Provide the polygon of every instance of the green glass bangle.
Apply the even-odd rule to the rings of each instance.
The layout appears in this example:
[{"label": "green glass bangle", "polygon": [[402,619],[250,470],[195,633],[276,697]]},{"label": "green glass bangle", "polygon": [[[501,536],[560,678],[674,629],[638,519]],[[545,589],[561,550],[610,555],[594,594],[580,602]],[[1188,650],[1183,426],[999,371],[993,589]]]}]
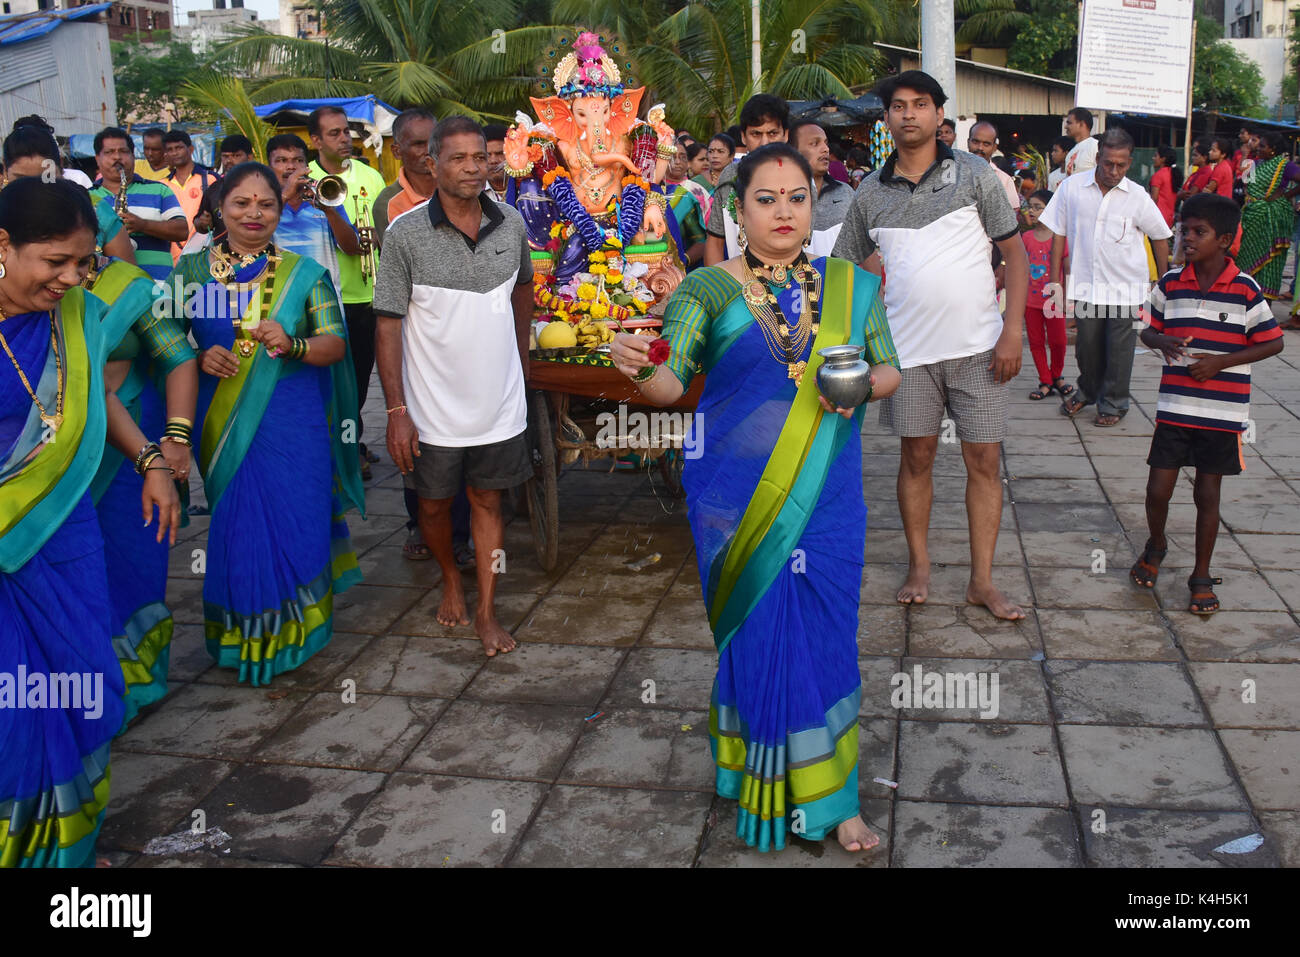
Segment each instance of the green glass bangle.
[{"label": "green glass bangle", "polygon": [[645,382],[652,378],[656,373],[658,366],[652,364],[641,369],[636,375],[632,377],[633,381],[638,383]]}]

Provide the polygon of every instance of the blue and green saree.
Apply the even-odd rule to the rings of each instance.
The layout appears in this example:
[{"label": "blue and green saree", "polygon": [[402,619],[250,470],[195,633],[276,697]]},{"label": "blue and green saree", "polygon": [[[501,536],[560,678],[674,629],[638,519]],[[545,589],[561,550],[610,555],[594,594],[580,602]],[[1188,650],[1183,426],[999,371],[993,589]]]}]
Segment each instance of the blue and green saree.
[{"label": "blue and green saree", "polygon": [[[687,386],[697,365],[708,377],[696,411],[702,456],[686,462],[683,477],[704,597],[720,658],[710,703],[710,733],[719,795],[739,801],[737,833],[762,851],[784,848],[787,832],[816,841],[859,812],[857,763],[860,690],[857,644],[858,609],[866,519],[861,472],[861,407],[850,420],[822,411],[814,381],[821,347],[847,343],[866,345],[870,363],[897,363],[874,276],[843,260],[820,258],[812,263],[824,275],[819,332],[801,357],[809,363],[798,388],[769,350],[760,327],[742,298],[740,284],[719,266],[697,269],[681,284],[667,308],[663,333],[673,347],[668,366]],[[798,315],[793,303],[798,285],[773,290],[785,315]]]},{"label": "blue and green saree", "polygon": [[[302,664],[331,640],[333,597],[362,579],[343,514],[349,506],[365,513],[357,450],[358,404],[350,353],[329,368],[271,355],[259,345],[250,358],[239,358],[239,373],[223,380],[201,372],[195,433],[199,463],[211,516],[204,583],[205,635],[208,649],[220,666],[238,669],[239,681],[260,685]],[[217,345],[234,349],[235,321],[260,311],[265,256],[236,272],[232,283],[244,291],[232,294],[210,277],[207,251],[180,257],[171,281],[174,289],[198,288],[182,308],[201,350]],[[346,340],[346,329],[328,272],[314,261],[281,249],[267,319],[278,322],[290,337],[331,333]]]},{"label": "blue and green saree", "polygon": [[[0,367],[0,866],[94,866],[94,847],[110,792],[110,744],[122,723],[124,687],[112,644],[112,619],[102,537],[89,490],[105,446],[106,430],[103,371],[105,359],[131,322],[126,312],[107,313],[101,303],[78,287],[68,290],[56,312],[60,333],[53,347],[49,312],[9,316],[1,327],[10,348],[46,408],[54,410],[60,365],[66,381],[62,425],[51,435],[41,421],[38,410],[9,362]],[[133,513],[139,523],[138,498]]]},{"label": "blue and green saree", "polygon": [[[127,687],[123,728],[146,706],[165,697],[174,619],[165,601],[170,544],[157,542],[155,526],[143,526],[138,517],[144,481],[131,462],[113,448],[106,449],[91,488],[103,536],[114,620],[114,645]],[[153,310],[155,281],[137,266],[115,260],[98,274],[90,291],[113,311],[121,311],[135,320],[107,360],[130,362],[126,377],[114,392],[147,437],[156,441],[165,426],[165,379],[172,374],[195,374],[181,368],[196,357],[179,324]]]}]

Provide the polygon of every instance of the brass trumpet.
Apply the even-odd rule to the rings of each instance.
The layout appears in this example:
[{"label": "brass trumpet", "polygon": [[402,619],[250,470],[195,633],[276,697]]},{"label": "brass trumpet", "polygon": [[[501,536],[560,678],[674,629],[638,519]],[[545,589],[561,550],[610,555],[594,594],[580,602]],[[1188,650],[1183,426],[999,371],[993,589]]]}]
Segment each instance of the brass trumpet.
[{"label": "brass trumpet", "polygon": [[363,282],[372,283],[377,275],[377,265],[376,252],[378,247],[377,232],[374,226],[370,204],[362,206],[362,201],[367,198],[367,190],[362,186],[359,196],[354,196],[354,220],[360,245],[360,264]]},{"label": "brass trumpet", "polygon": [[345,181],[337,175],[328,175],[316,181],[308,179],[304,182],[302,190],[306,200],[320,206],[339,207],[343,205],[347,196],[347,187]]}]

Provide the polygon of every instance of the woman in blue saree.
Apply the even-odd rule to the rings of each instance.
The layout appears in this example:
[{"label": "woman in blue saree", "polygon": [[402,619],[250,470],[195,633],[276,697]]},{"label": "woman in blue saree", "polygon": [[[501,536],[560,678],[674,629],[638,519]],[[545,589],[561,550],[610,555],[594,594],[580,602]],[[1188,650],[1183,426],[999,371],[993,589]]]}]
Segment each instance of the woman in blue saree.
[{"label": "woman in blue saree", "polygon": [[112,620],[102,536],[88,490],[108,440],[118,451],[132,456],[143,479],[142,493],[129,510],[139,524],[141,504],[156,541],[174,538],[180,510],[170,471],[155,444],[148,442],[119,401],[104,388],[103,367],[108,354],[133,320],[127,311],[109,311],[80,287],[94,256],[96,217],[88,195],[74,183],[19,179],[0,192],[0,444],[0,866],[93,866],[95,841],[104,816],[110,788],[110,745],[122,722],[124,685],[112,642]]},{"label": "woman in blue saree", "polygon": [[[197,391],[197,371],[194,352],[178,325],[160,323],[152,311],[154,282],[135,262],[131,242],[110,198],[96,203],[96,262],[83,283],[101,303],[136,319],[113,348],[104,372],[106,383],[146,435],[160,437],[165,461],[178,481],[186,483],[191,461],[189,437]],[[126,684],[124,728],[143,707],[165,696],[173,618],[165,602],[169,544],[156,541],[154,531],[136,520],[133,506],[142,493],[142,480],[130,460],[110,447],[105,452],[90,489],[103,534],[114,627],[114,642]],[[59,176],[59,151],[53,136],[37,116],[19,119],[3,146],[7,177],[39,176],[51,169]],[[170,425],[164,424],[163,392],[166,396]]]},{"label": "woman in blue saree", "polygon": [[745,252],[734,260],[691,273],[668,305],[663,332],[672,349],[665,366],[647,366],[647,340],[620,334],[610,354],[621,371],[633,376],[646,400],[663,406],[681,397],[698,367],[709,375],[696,412],[703,455],[686,463],[683,478],[705,600],[720,659],[709,712],[718,794],[739,801],[737,834],[762,851],[784,848],[787,832],[816,841],[834,830],[844,849],[863,852],[879,842],[860,817],[857,768],[860,683],[857,646],[858,609],[866,516],[862,493],[860,429],[863,410],[834,409],[816,390],[817,350],[836,344],[865,346],[872,366],[873,399],[894,392],[900,379],[875,277],[845,261],[826,258],[808,263],[800,247],[811,233],[813,195],[808,162],[786,144],[772,144],[751,152],[738,167],[735,193]]},{"label": "woman in blue saree", "polygon": [[343,512],[349,506],[365,510],[357,450],[358,406],[344,323],[329,273],[315,261],[276,247],[271,243],[283,203],[277,178],[267,166],[250,162],[234,168],[222,182],[220,210],[227,237],[202,251],[181,257],[171,277],[175,314],[187,318],[201,350],[196,445],[211,517],[204,583],[205,635],[208,649],[220,666],[238,670],[238,681],[261,685],[306,661],[331,640],[333,596],[361,580]]}]

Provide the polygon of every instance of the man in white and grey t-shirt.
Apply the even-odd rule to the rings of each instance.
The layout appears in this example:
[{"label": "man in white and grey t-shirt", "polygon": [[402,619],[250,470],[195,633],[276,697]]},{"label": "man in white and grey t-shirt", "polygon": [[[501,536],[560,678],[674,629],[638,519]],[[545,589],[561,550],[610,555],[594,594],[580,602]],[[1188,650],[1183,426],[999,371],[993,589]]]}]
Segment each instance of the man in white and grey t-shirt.
[{"label": "man in white and grey t-shirt", "polygon": [[475,628],[489,657],[512,650],[516,643],[494,616],[495,558],[504,541],[499,491],[517,486],[533,474],[525,439],[527,352],[533,303],[531,254],[520,214],[482,195],[488,169],[483,129],[467,116],[451,116],[435,126],[428,149],[437,178],[437,190],[428,201],[395,218],[387,228],[374,301],[377,318],[376,357],[388,412],[387,448],[403,474],[414,473],[421,532],[442,569],[444,592],[436,619],[446,626],[470,624],[465,597],[452,546],[451,503],[463,478],[470,500],[472,533],[478,550]]},{"label": "man in white and grey t-shirt", "polygon": [[[909,551],[909,574],[896,596],[901,604],[926,602],[931,571],[927,542],[933,493],[932,469],[946,408],[953,421],[966,468],[971,570],[966,599],[1005,619],[1022,619],[1025,613],[992,583],[992,566],[1002,507],[1000,452],[1006,429],[1009,380],[1019,372],[1029,266],[1015,215],[990,164],[982,157],[950,149],[936,138],[946,96],[935,79],[922,71],[908,71],[885,79],[878,87],[896,148],[880,169],[868,175],[857,190],[832,253],[885,276],[884,301],[889,327],[900,361],[902,384],[895,395],[881,401],[881,420],[902,438],[897,494]],[[1006,264],[1006,313],[999,314],[989,243],[996,243]]]}]

